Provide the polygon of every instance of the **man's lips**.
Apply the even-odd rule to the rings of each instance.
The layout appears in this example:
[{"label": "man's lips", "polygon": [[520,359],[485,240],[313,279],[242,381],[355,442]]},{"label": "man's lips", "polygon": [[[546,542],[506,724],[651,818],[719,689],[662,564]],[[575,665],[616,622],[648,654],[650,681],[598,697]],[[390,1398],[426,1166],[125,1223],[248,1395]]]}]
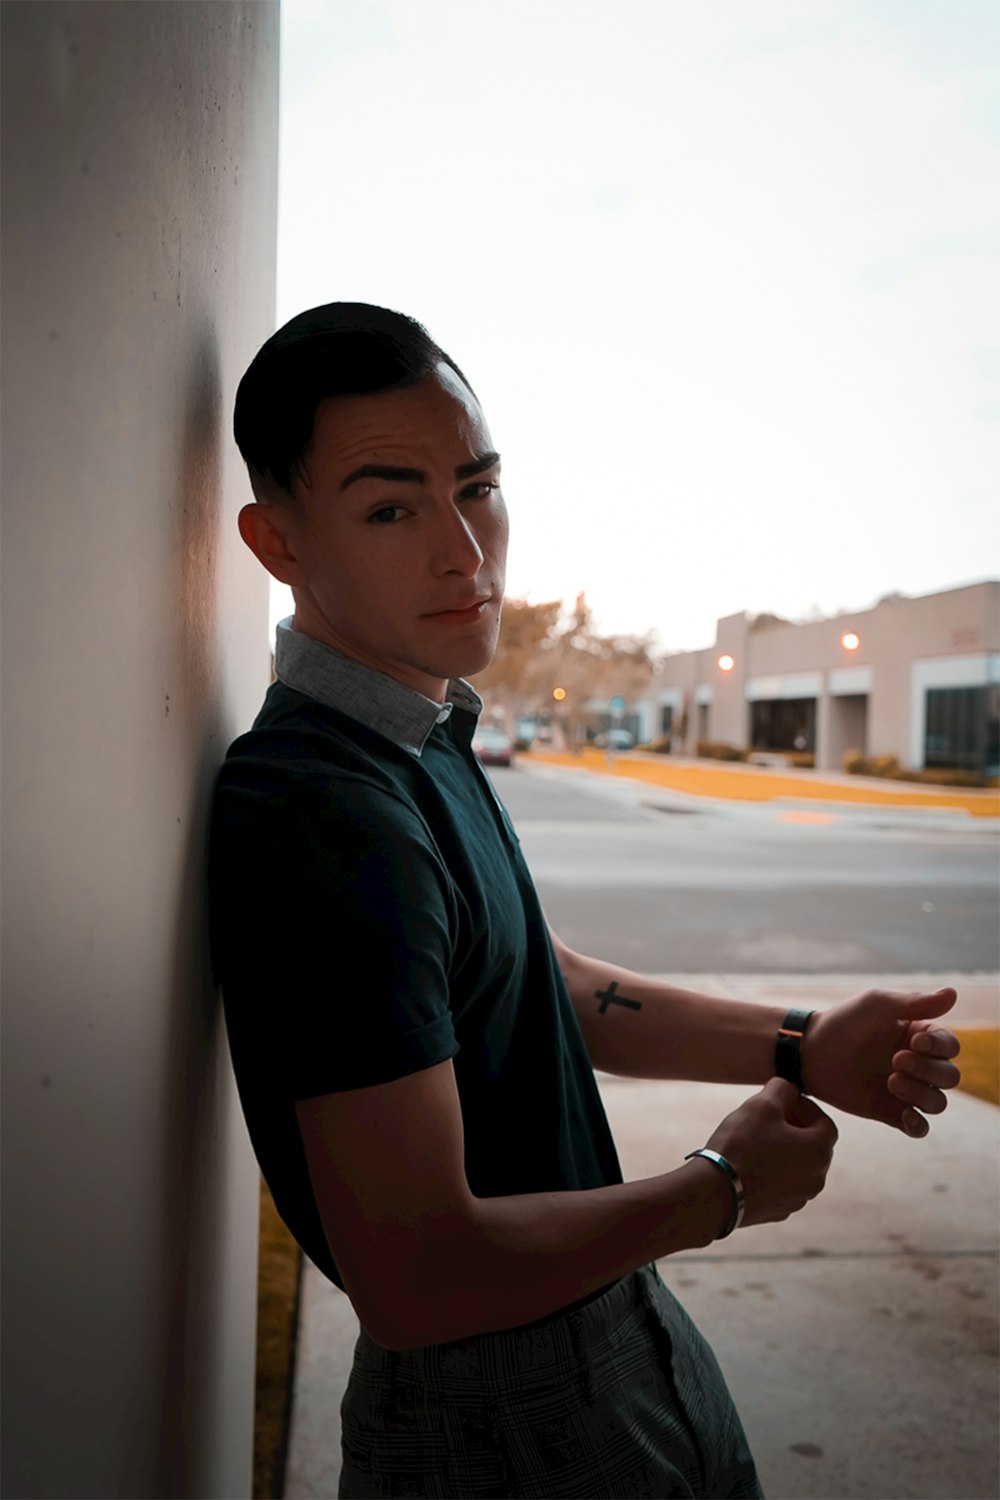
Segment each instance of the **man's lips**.
[{"label": "man's lips", "polygon": [[467,604],[461,604],[430,612],[424,617],[446,623],[451,622],[471,622],[480,617],[484,609],[492,600],[492,596],[485,596],[475,599]]}]

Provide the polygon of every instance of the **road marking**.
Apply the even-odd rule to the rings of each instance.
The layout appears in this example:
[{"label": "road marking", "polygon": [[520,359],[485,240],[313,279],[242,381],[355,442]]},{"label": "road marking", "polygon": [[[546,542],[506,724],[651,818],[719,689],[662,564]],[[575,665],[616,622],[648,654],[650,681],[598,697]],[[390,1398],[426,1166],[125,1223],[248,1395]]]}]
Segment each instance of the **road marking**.
[{"label": "road marking", "polygon": [[787,811],[776,814],[776,821],[810,824],[828,824],[837,821],[839,815],[826,812],[794,811]]}]

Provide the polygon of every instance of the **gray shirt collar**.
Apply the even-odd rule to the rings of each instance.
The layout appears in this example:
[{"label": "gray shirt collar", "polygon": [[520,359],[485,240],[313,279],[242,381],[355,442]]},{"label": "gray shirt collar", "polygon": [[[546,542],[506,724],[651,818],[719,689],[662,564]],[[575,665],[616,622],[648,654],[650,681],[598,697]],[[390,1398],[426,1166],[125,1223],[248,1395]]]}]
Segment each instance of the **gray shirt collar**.
[{"label": "gray shirt collar", "polygon": [[460,678],[449,681],[445,704],[441,704],[292,628],[291,616],[277,624],[275,656],[275,675],[286,685],[357,720],[419,757],[432,729],[449,718],[455,706],[478,717],[483,702],[469,684]]}]

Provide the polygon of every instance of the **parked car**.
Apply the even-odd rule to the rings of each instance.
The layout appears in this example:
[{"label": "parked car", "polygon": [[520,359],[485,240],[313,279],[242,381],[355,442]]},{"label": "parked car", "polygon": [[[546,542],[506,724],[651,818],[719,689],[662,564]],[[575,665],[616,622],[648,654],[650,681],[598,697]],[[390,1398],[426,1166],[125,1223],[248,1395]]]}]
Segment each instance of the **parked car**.
[{"label": "parked car", "polygon": [[536,737],[537,731],[536,721],[529,717],[520,717],[516,723],[514,747],[516,751],[529,750]]},{"label": "parked car", "polygon": [[511,766],[513,759],[513,747],[510,737],[503,731],[493,726],[483,725],[478,728],[473,738],[472,747],[475,754],[483,765]]},{"label": "parked car", "polygon": [[599,747],[617,750],[627,750],[633,748],[636,742],[631,732],[621,727],[614,727],[597,735],[594,743]]}]

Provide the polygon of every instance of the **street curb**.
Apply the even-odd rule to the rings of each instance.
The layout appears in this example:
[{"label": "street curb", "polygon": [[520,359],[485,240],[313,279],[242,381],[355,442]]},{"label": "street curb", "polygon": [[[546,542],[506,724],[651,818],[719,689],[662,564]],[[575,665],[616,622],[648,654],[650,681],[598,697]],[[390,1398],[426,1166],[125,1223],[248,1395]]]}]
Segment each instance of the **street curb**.
[{"label": "street curb", "polygon": [[996,836],[1000,829],[1000,816],[975,814],[964,808],[927,806],[911,803],[899,805],[894,802],[851,802],[838,799],[828,801],[818,797],[798,798],[779,795],[766,799],[743,799],[662,786],[616,773],[540,759],[530,761],[522,759],[517,768],[539,778],[581,777],[597,788],[615,788],[627,801],[656,810],[685,812],[710,811],[722,804],[740,814],[793,813],[822,815],[824,821],[844,820],[905,826],[919,825],[937,831],[976,832]]}]

